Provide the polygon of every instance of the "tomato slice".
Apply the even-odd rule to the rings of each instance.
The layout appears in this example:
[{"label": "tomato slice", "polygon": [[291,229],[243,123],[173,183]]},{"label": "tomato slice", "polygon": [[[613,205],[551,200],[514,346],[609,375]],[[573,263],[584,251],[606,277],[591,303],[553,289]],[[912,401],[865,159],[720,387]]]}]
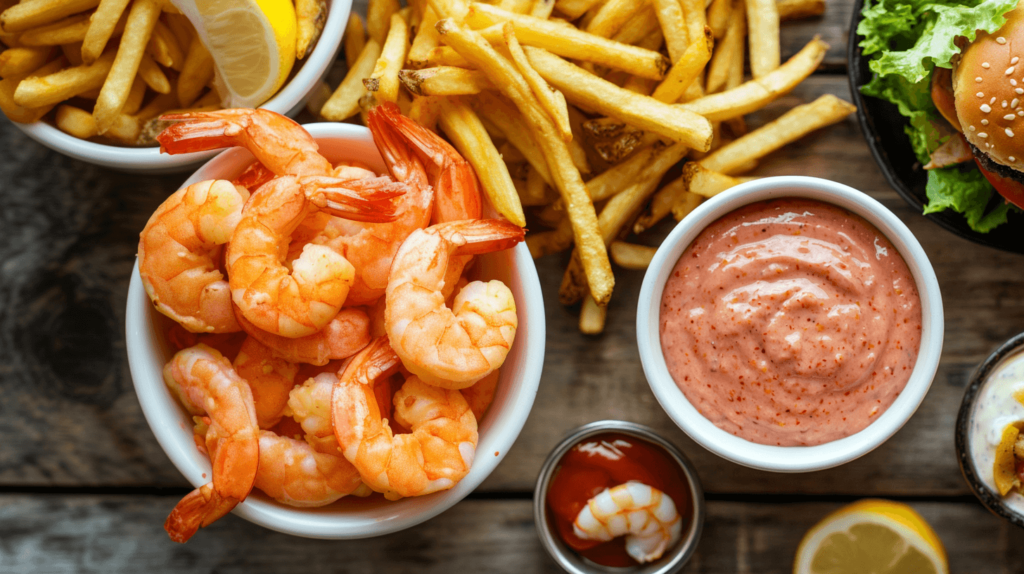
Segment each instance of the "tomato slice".
[{"label": "tomato slice", "polygon": [[996,174],[985,169],[977,159],[974,159],[977,167],[998,192],[1009,202],[1024,210],[1024,184],[1009,178],[1003,177]]},{"label": "tomato slice", "polygon": [[958,131],[963,131],[960,125],[956,111],[954,93],[952,87],[951,70],[945,68],[935,67],[932,74],[930,90],[932,100],[941,115]]}]

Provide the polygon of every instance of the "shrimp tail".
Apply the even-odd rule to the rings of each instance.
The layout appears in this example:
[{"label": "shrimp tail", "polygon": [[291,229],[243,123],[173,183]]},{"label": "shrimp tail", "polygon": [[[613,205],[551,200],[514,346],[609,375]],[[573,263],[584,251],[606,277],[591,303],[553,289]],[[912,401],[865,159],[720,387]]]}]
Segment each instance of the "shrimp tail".
[{"label": "shrimp tail", "polygon": [[340,382],[354,381],[366,385],[370,385],[375,381],[393,372],[400,363],[400,359],[391,346],[387,336],[381,336],[374,340],[365,348],[357,354],[353,358],[341,375]]},{"label": "shrimp tail", "polygon": [[[367,123],[372,133],[374,142],[386,165],[389,172],[394,179],[421,188],[425,188],[429,186],[426,176],[425,168],[420,160],[409,146],[406,139],[401,131],[395,118],[403,118],[395,105],[393,110],[393,104],[387,103],[374,107],[368,114]],[[431,209],[427,204],[426,209]],[[434,194],[430,194],[431,200]]]},{"label": "shrimp tail", "polygon": [[245,188],[251,192],[253,192],[260,187],[274,178],[276,175],[258,160],[248,166],[232,183]]},{"label": "shrimp tail", "polygon": [[454,255],[475,255],[499,251],[511,248],[524,240],[526,230],[506,220],[490,219],[488,220],[468,220],[445,223],[435,226],[441,235],[456,245]]},{"label": "shrimp tail", "polygon": [[396,217],[396,207],[393,200],[408,191],[408,186],[385,177],[377,177],[358,180],[348,180],[327,176],[308,176],[300,178],[300,183],[303,187],[303,191],[314,205],[333,215],[350,220],[377,223],[394,221]]},{"label": "shrimp tail", "polygon": [[235,499],[223,497],[216,491],[212,481],[196,489],[184,497],[173,509],[165,522],[164,527],[172,541],[180,543],[185,543],[195,534],[200,527],[206,527],[231,511],[239,503]]}]

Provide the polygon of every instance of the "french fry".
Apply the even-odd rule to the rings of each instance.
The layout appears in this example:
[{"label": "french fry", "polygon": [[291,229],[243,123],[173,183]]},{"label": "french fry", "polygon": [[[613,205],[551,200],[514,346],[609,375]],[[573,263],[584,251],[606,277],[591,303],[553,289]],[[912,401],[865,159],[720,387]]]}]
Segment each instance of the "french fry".
[{"label": "french fry", "polygon": [[347,67],[351,70],[362,51],[366,41],[365,27],[362,18],[357,14],[352,12],[349,18],[344,36],[344,49]]},{"label": "french fry", "polygon": [[409,50],[407,57],[408,63],[414,67],[420,68],[426,66],[431,51],[440,45],[440,39],[435,28],[438,18],[435,11],[431,8],[427,7],[420,26],[418,27],[416,35]]},{"label": "french fry", "polygon": [[472,64],[448,46],[439,46],[430,50],[426,61],[425,66],[447,66],[469,68],[475,68]]},{"label": "french fry", "polygon": [[[583,122],[582,127],[592,141],[592,147],[602,160],[608,163],[617,164],[636,150],[644,145],[647,135],[642,130],[638,130],[617,119],[611,118],[596,118]],[[655,135],[648,144],[652,143],[659,138]]]},{"label": "french fry", "polygon": [[713,171],[705,167],[699,162],[691,162],[684,166],[683,173],[686,189],[690,192],[706,198],[712,197],[730,188],[745,182],[757,179],[749,177],[734,177]]},{"label": "french fry", "polygon": [[595,335],[600,334],[603,330],[605,325],[607,310],[607,306],[602,306],[597,304],[592,297],[586,297],[583,302],[579,322],[579,329],[581,333],[589,335]]},{"label": "french fry", "polygon": [[531,234],[526,237],[526,242],[532,258],[536,259],[548,255],[564,251],[572,245],[573,239],[572,227],[567,218],[563,218],[563,224],[551,231],[545,231]]},{"label": "french fry", "polygon": [[825,13],[825,0],[776,0],[776,4],[779,14],[780,21],[787,21],[819,16]]},{"label": "french fry", "polygon": [[586,185],[591,199],[596,202],[605,200],[624,190],[634,183],[643,171],[663,149],[665,145],[659,142],[638,152],[626,160],[615,165],[589,180]]},{"label": "french fry", "polygon": [[0,53],[0,77],[5,78],[24,75],[36,70],[47,62],[53,53],[52,47],[47,46],[39,47],[21,47],[9,48]]},{"label": "french fry", "polygon": [[688,31],[687,37],[689,44],[702,37],[707,24],[704,0],[680,0],[681,7]]},{"label": "french fry", "polygon": [[612,260],[618,265],[624,268],[632,270],[646,270],[658,248],[629,243],[622,241],[613,241],[610,247],[610,252]]},{"label": "french fry", "polygon": [[89,15],[83,14],[69,17],[51,24],[34,28],[23,33],[18,39],[22,46],[55,46],[68,43],[82,41],[90,25],[89,20]]},{"label": "french fry", "polygon": [[359,112],[359,100],[366,92],[362,80],[371,74],[381,53],[381,45],[371,38],[367,40],[362,52],[341,83],[321,110],[321,115],[326,119],[332,121],[343,121],[351,117]]},{"label": "french fry", "polygon": [[703,151],[710,149],[712,135],[711,124],[707,119],[678,107],[668,105],[654,99],[624,90],[544,50],[527,47],[526,52],[534,68],[551,84],[562,91],[566,98],[576,104],[619,119],[638,128],[653,132],[683,143],[692,148]]},{"label": "french fry", "polygon": [[615,34],[645,3],[634,0],[607,0],[600,8],[586,27],[588,33],[608,38]]},{"label": "french fry", "polygon": [[[148,88],[147,84],[141,77],[137,76],[133,82],[132,86],[121,113],[128,115],[132,115],[139,111],[146,94]],[[168,79],[168,93],[170,90],[170,84]]]},{"label": "french fry", "polygon": [[517,13],[526,14],[530,11],[532,4],[531,0],[499,0],[497,4],[501,9]]},{"label": "french fry", "polygon": [[53,103],[36,107],[28,107],[18,104],[14,97],[16,90],[22,81],[26,78],[47,76],[57,72],[65,67],[68,63],[65,57],[61,56],[34,71],[26,75],[11,76],[0,81],[0,110],[12,121],[22,123],[32,123],[39,120],[53,108]]},{"label": "french fry", "polygon": [[665,78],[654,91],[651,97],[661,102],[670,104],[679,101],[690,87],[701,75],[708,62],[712,57],[713,49],[713,41],[710,29],[705,27],[705,34],[696,41],[690,43],[686,50],[669,71]]},{"label": "french fry", "polygon": [[789,92],[798,84],[815,70],[823,58],[829,46],[816,37],[788,61],[777,69],[762,78],[751,80],[733,89],[701,98],[678,106],[701,115],[712,121],[721,121],[744,115],[760,109],[778,97]]},{"label": "french fry", "polygon": [[182,72],[187,50],[197,34],[190,34],[190,44],[180,45],[177,38],[168,26],[157,20],[146,49],[160,65]]},{"label": "french fry", "polygon": [[89,112],[73,106],[67,105],[62,105],[57,108],[55,119],[55,123],[58,129],[75,137],[82,139],[88,139],[98,135],[98,130],[94,118]]},{"label": "french fry", "polygon": [[623,25],[617,33],[612,38],[613,41],[621,43],[634,45],[655,33],[661,30],[659,21],[653,6],[645,6],[636,15]]},{"label": "french fry", "polygon": [[671,60],[674,64],[681,58],[691,43],[688,39],[688,32],[679,0],[652,0],[656,16],[660,24]]},{"label": "french fry", "polygon": [[772,122],[724,146],[701,160],[700,165],[709,170],[727,174],[736,173],[738,167],[750,160],[756,160],[790,143],[819,128],[838,122],[856,110],[855,106],[828,93],[820,97],[813,102],[795,107]]},{"label": "french fry", "polygon": [[149,54],[143,54],[139,66],[138,74],[150,88],[159,93],[169,93],[171,88],[169,80],[160,67],[152,58]]},{"label": "french fry", "polygon": [[496,94],[489,92],[483,92],[474,98],[474,108],[480,116],[498,129],[506,140],[517,149],[525,157],[527,162],[536,170],[548,185],[554,186],[555,184],[543,152],[526,125],[518,109],[506,100]]},{"label": "french fry", "polygon": [[[646,211],[637,218],[633,226],[633,232],[639,234],[649,229],[670,213],[674,204],[687,193],[687,185],[684,177],[680,176],[664,186],[654,194]],[[692,165],[696,165],[695,162],[689,162],[684,167]],[[613,253],[613,260],[616,260]]]},{"label": "french fry", "polygon": [[440,112],[440,105],[443,98],[430,96],[424,97],[417,96],[413,98],[412,106],[408,115],[412,119],[418,123],[431,130],[436,132],[436,126]]},{"label": "french fry", "polygon": [[515,24],[517,38],[521,44],[544,49],[563,57],[590,62],[614,69],[626,71],[642,77],[661,80],[671,63],[667,58],[656,52],[617,42],[579,30],[567,24],[504,11],[486,4],[475,3],[470,6],[466,15],[466,22],[474,29],[486,28],[510,20]]},{"label": "french fry", "polygon": [[548,163],[555,185],[564,201],[591,294],[597,303],[607,303],[615,286],[607,253],[601,239],[594,207],[564,141],[558,137],[555,127],[534,96],[529,85],[512,63],[500,55],[481,37],[449,20],[442,20],[437,24],[442,40],[489,74],[493,83],[516,104],[530,128]]},{"label": "french fry", "polygon": [[62,18],[94,8],[99,4],[99,0],[33,0],[19,3],[5,10],[0,16],[0,27],[5,32],[22,32],[40,26],[52,23]]},{"label": "french fry", "polygon": [[449,18],[458,23],[463,23],[469,10],[469,2],[466,0],[428,0],[428,4],[435,12],[439,19]]},{"label": "french fry", "polygon": [[529,14],[534,17],[545,19],[549,18],[555,6],[555,0],[534,0],[530,10]]},{"label": "french fry", "polygon": [[374,93],[378,101],[397,102],[399,87],[399,73],[404,63],[408,45],[408,28],[405,21],[400,14],[395,13],[391,17],[391,23],[386,42],[369,78],[364,79],[363,83],[368,92]]},{"label": "french fry", "polygon": [[296,49],[296,59],[303,59],[311,53],[322,32],[327,19],[328,11],[326,0],[294,0],[297,24]]},{"label": "french fry", "polygon": [[774,0],[746,0],[747,24],[749,32],[749,41],[750,66],[753,77],[757,79],[764,77],[779,67],[780,59],[779,12]]},{"label": "french fry", "polygon": [[564,141],[571,142],[573,138],[568,113],[567,104],[563,95],[560,91],[553,89],[536,71],[531,65],[525,53],[515,37],[514,24],[506,22],[503,27],[503,33],[505,44],[509,51],[512,60],[531,88],[541,105],[549,115],[556,128]]},{"label": "french fry", "polygon": [[560,13],[565,15],[571,20],[577,19],[593,7],[599,4],[602,0],[556,0],[554,8]]},{"label": "french fry", "polygon": [[707,12],[707,16],[708,26],[712,29],[713,35],[716,40],[723,38],[727,31],[730,22],[730,18],[733,14],[733,0],[713,0]]},{"label": "french fry", "polygon": [[115,59],[116,53],[113,49],[109,51],[91,65],[84,65],[67,68],[45,75],[27,78],[19,83],[14,94],[14,100],[18,105],[29,108],[36,108],[48,105],[55,105],[89,90],[101,87],[106,79]]},{"label": "french fry", "polygon": [[192,40],[182,64],[182,70],[178,79],[177,90],[179,105],[186,107],[191,106],[208,83],[213,79],[215,72],[215,64],[213,58],[197,34]]},{"label": "french fry", "polygon": [[114,34],[119,22],[125,14],[127,6],[130,0],[101,0],[91,18],[88,30],[83,38],[82,55],[83,63],[92,63],[102,54],[109,40]]},{"label": "french fry", "polygon": [[672,207],[671,209],[673,217],[676,221],[680,221],[688,215],[702,202],[702,198],[699,195],[687,192],[680,197]]},{"label": "french fry", "polygon": [[455,67],[444,66],[438,67],[425,68],[418,70],[400,70],[399,79],[409,92],[418,96],[449,96],[477,94],[484,90],[491,90],[495,89],[486,75],[481,71]]},{"label": "french fry", "polygon": [[105,133],[113,123],[124,104],[138,70],[141,59],[161,11],[162,0],[135,0],[129,14],[114,63],[97,99],[93,112],[101,135]]},{"label": "french fry", "polygon": [[734,68],[739,68],[737,74],[742,77],[744,42],[746,32],[745,11],[742,10],[743,0],[736,0],[736,9],[723,39],[713,56],[708,72],[706,89],[708,93],[715,93],[721,91],[727,84]]},{"label": "french fry", "polygon": [[526,223],[520,199],[505,164],[480,120],[470,107],[457,99],[441,99],[438,124],[459,152],[472,165],[491,204],[499,213],[515,225],[525,227]]},{"label": "french fry", "polygon": [[157,30],[161,30],[165,26],[169,30],[181,52],[183,58],[186,48],[191,45],[192,39],[197,35],[191,23],[185,16],[178,14],[169,14],[165,12],[161,17],[160,23],[154,30],[154,34],[158,34]]},{"label": "french fry", "polygon": [[[676,143],[663,149],[653,157],[651,161],[639,175],[634,183],[622,192],[609,199],[598,217],[599,227],[605,247],[615,240],[626,225],[641,209],[651,195],[666,172],[686,155],[688,149],[685,145]],[[566,305],[570,305],[580,301],[586,295],[586,282],[581,269],[578,255],[575,250],[567,268],[559,292],[559,301]]]},{"label": "french fry", "polygon": [[387,39],[390,27],[393,21],[392,16],[398,12],[401,7],[398,0],[372,0],[368,3],[367,10],[367,28],[368,36],[383,46]]},{"label": "french fry", "polygon": [[523,205],[536,206],[550,205],[558,199],[557,193],[545,182],[543,178],[537,170],[527,164],[527,175],[525,183],[525,187],[520,194],[521,201]]}]

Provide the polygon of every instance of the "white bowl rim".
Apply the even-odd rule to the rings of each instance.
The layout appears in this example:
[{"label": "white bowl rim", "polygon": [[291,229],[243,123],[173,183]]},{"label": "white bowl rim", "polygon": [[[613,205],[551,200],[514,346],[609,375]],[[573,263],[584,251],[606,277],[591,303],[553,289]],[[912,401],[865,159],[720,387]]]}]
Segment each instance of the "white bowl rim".
[{"label": "white bowl rim", "polygon": [[[13,122],[20,130],[34,140],[54,150],[79,160],[99,165],[135,171],[168,170],[183,169],[209,159],[218,154],[219,150],[174,155],[162,154],[158,146],[144,147],[126,147],[104,144],[77,138],[64,132],[47,122],[41,120],[28,124]],[[331,4],[322,34],[312,52],[302,61],[295,62],[302,65],[293,78],[270,99],[259,107],[283,114],[289,114],[317,85],[337,57],[353,0],[331,0]]]},{"label": "white bowl rim", "polygon": [[[807,472],[835,467],[860,457],[882,444],[902,427],[921,404],[933,381],[941,355],[944,326],[942,300],[937,279],[928,257],[913,234],[902,221],[875,199],[853,188],[833,181],[803,176],[784,176],[760,179],[738,185],[704,202],[675,227],[659,248],[647,270],[640,293],[637,317],[637,340],[644,372],[659,403],[674,422],[698,444],[727,460],[756,469],[778,472]],[[788,197],[813,199],[844,208],[871,223],[887,237],[907,263],[918,287],[922,312],[922,336],[917,361],[905,388],[889,408],[866,428],[850,436],[820,445],[783,447],[753,443],[719,428],[702,416],[685,397],[668,372],[660,342],[660,304],[666,280],[684,250],[705,227],[724,215],[750,203]]]},{"label": "white bowl rim", "polygon": [[[513,248],[512,253],[529,305],[520,304],[520,325],[527,324],[529,330],[517,339],[524,366],[521,377],[516,380],[511,405],[496,414],[493,409],[487,413],[487,423],[493,432],[481,435],[471,472],[451,489],[425,496],[404,499],[388,504],[389,511],[373,519],[350,523],[314,513],[318,510],[289,507],[274,502],[257,491],[234,509],[234,513],[254,523],[284,533],[311,538],[332,539],[356,539],[384,535],[411,527],[430,519],[458,503],[483,482],[504,458],[524,426],[537,394],[544,360],[546,329],[543,299],[535,264],[524,242]],[[148,313],[155,313],[143,286],[136,261],[130,281],[126,315],[126,344],[132,378],[143,413],[158,442],[174,465],[196,487],[208,482],[209,464],[205,468],[193,463],[197,453],[193,443],[176,438],[171,413],[182,408],[173,401],[162,379],[160,370],[151,368],[157,361],[149,345],[151,337],[147,324]],[[366,127],[341,123],[316,123],[303,126],[317,139],[333,138],[372,145],[372,136]],[[209,177],[205,173],[240,156],[251,156],[247,150],[236,148],[224,152],[206,164],[184,183],[182,187]]]}]

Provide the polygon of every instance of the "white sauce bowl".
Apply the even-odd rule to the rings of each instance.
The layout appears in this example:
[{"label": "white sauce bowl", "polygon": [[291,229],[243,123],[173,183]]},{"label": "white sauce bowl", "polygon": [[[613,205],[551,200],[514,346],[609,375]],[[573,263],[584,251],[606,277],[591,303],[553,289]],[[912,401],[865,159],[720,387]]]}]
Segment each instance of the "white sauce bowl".
[{"label": "white sauce bowl", "polygon": [[[42,145],[67,156],[86,162],[129,173],[157,174],[178,172],[194,169],[217,154],[217,150],[176,155],[161,154],[158,146],[150,147],[130,147],[104,144],[77,138],[60,130],[52,124],[42,120],[30,124],[11,122],[28,136]],[[279,90],[277,94],[260,107],[293,117],[301,111],[314,90],[326,76],[341,47],[341,41],[350,13],[352,0],[328,0],[329,12],[322,34],[312,52],[304,60],[296,60],[297,71],[288,83]]]},{"label": "white sauce bowl", "polygon": [[[661,245],[647,270],[640,293],[637,318],[637,340],[645,375],[659,403],[678,426],[697,443],[727,460],[756,469],[779,472],[809,472],[837,466],[858,458],[882,444],[903,426],[922,402],[936,373],[941,353],[944,329],[942,300],[937,279],[926,254],[907,226],[880,203],[862,192],[838,183],[811,177],[787,176],[761,179],[738,185],[704,202],[678,224]],[[660,308],[665,285],[678,260],[689,245],[707,226],[728,213],[751,203],[781,198],[807,198],[839,206],[863,218],[886,236],[906,262],[918,288],[922,315],[922,334],[917,360],[906,386],[890,407],[866,428],[845,438],[814,446],[771,446],[748,441],[719,428],[701,414],[686,398],[668,371],[660,340]]]},{"label": "white sauce bowl", "polygon": [[[349,496],[322,508],[298,508],[280,504],[256,489],[232,512],[250,521],[285,534],[324,539],[357,539],[387,534],[419,524],[450,508],[475,489],[496,468],[522,430],[538,390],[545,350],[545,317],[542,294],[535,266],[524,242],[510,250],[478,256],[476,265],[482,277],[500,279],[511,288],[517,305],[519,325],[513,346],[503,366],[494,402],[479,424],[479,442],[471,472],[450,490],[393,502],[376,500],[371,502]],[[175,352],[167,339],[167,329],[173,323],[154,309],[143,287],[136,262],[129,289],[126,314],[127,349],[132,378],[142,410],[162,449],[193,486],[199,487],[211,479],[211,461],[197,450],[192,437],[193,420],[165,386],[161,369]],[[323,123],[304,126],[320,145],[320,152],[331,161],[362,161],[381,173],[387,172],[367,128],[344,123]],[[254,158],[248,151],[237,147],[221,154],[193,174],[181,187],[212,178],[234,179]]]}]

